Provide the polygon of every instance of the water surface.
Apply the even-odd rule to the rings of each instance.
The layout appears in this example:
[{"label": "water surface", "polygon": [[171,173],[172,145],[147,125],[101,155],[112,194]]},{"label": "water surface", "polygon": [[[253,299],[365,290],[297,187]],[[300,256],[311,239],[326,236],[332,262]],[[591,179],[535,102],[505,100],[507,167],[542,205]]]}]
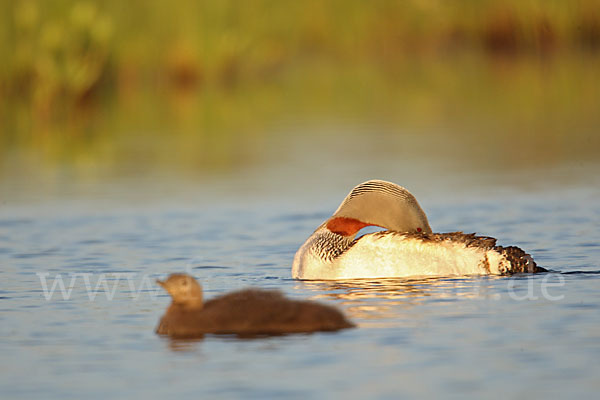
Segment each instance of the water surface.
[{"label": "water surface", "polygon": [[[440,179],[415,191],[435,231],[465,230],[497,237],[501,244],[521,246],[532,254],[540,265],[560,273],[515,277],[458,277],[337,282],[303,282],[290,279],[292,254],[315,227],[333,211],[349,189],[344,181],[325,186],[296,188],[251,181],[265,191],[237,197],[233,178],[222,185],[162,182],[162,186],[180,189],[157,194],[157,182],[131,190],[120,184],[97,187],[91,196],[7,198],[0,209],[0,349],[2,356],[0,390],[3,398],[108,398],[209,397],[292,398],[346,396],[354,398],[370,396],[487,397],[506,398],[588,396],[600,389],[600,295],[599,186],[584,180],[567,183],[518,186],[519,176],[512,176],[513,185],[465,185],[449,191]],[[154,279],[175,271],[188,270],[202,282],[207,297],[248,286],[278,289],[292,297],[317,299],[340,307],[358,324],[357,330],[243,340],[232,337],[209,336],[199,341],[170,341],[152,333],[170,299],[154,283]],[[59,274],[69,292],[65,300],[59,286],[48,300],[41,281],[50,289]],[[484,181],[483,177],[471,176],[469,182]]]}]

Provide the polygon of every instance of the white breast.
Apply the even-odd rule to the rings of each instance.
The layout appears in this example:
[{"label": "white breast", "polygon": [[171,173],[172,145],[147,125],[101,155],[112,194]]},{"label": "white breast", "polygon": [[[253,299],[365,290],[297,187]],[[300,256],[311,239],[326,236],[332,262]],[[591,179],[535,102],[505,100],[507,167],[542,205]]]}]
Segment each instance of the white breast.
[{"label": "white breast", "polygon": [[395,277],[488,274],[499,274],[510,263],[504,256],[493,249],[471,246],[455,241],[427,241],[416,238],[412,235],[393,234],[393,235],[370,234],[362,237],[355,244],[337,258],[327,261],[306,249],[297,253],[294,261],[293,276],[298,279],[314,279],[318,280]]}]

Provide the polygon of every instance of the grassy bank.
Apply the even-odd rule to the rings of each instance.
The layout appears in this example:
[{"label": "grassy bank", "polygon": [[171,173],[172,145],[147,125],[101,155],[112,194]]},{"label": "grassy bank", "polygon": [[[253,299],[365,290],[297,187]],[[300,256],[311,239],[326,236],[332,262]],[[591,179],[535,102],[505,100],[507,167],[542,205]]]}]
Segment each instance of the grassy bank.
[{"label": "grassy bank", "polygon": [[[7,176],[30,167],[59,174],[65,165],[85,175],[118,175],[120,171],[156,169],[202,170],[239,168],[279,154],[280,149],[268,150],[278,135],[311,135],[311,126],[331,126],[348,136],[354,127],[363,136],[375,131],[393,136],[416,135],[422,139],[415,152],[428,156],[469,157],[498,165],[534,165],[573,160],[593,160],[600,156],[597,76],[600,69],[600,1],[509,0],[505,1],[336,1],[274,2],[263,0],[166,3],[158,0],[89,2],[60,0],[52,1],[5,1],[0,4],[0,52],[6,62],[0,64],[0,170]],[[460,153],[451,153],[441,144],[433,155],[431,144],[460,143]]]},{"label": "grassy bank", "polygon": [[525,54],[547,56],[566,51],[598,51],[600,47],[600,2],[592,0],[474,1],[324,1],[182,1],[168,3],[157,0],[121,2],[112,0],[100,2],[61,0],[49,2],[32,0],[9,0],[1,4],[0,53],[5,61],[0,76],[3,98],[18,98],[31,104],[36,115],[54,114],[57,100],[73,107],[107,93],[111,96],[124,96],[143,87],[167,86],[169,90],[197,90],[209,86],[217,86],[226,90],[247,82],[269,80],[275,75],[311,62],[325,62],[342,68],[353,65],[368,64],[390,69],[408,59],[467,51],[480,52],[490,57],[511,57]]}]

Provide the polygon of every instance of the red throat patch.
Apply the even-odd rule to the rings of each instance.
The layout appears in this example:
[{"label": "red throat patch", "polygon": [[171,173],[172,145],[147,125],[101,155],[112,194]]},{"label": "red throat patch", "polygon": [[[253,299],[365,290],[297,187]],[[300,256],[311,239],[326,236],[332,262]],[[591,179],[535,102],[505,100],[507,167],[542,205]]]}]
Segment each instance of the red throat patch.
[{"label": "red throat patch", "polygon": [[344,236],[351,236],[355,234],[364,227],[372,225],[361,221],[356,219],[343,217],[338,217],[332,219],[328,221],[326,227],[332,232]]}]

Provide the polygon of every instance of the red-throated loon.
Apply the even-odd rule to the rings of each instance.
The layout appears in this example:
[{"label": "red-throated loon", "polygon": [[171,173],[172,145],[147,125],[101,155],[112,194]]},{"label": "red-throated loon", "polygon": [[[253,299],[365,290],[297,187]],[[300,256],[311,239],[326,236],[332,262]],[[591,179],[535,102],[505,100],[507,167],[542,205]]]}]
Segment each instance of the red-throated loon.
[{"label": "red-throated loon", "polygon": [[[393,183],[380,180],[370,180],[355,187],[343,201],[333,215],[317,228],[295,254],[292,270],[292,278],[320,280],[421,276],[438,276],[484,274],[504,275],[527,272],[545,272],[543,268],[537,266],[532,257],[519,248],[514,246],[506,247],[497,246],[494,238],[459,232],[445,233],[433,233],[424,212],[413,195],[406,189]],[[377,226],[388,230],[364,235],[355,240],[357,232],[367,226]]]},{"label": "red-throated loon", "polygon": [[157,282],[172,296],[172,303],[160,321],[155,333],[176,338],[201,338],[205,334],[235,334],[240,336],[273,335],[291,333],[305,333],[317,331],[334,331],[356,326],[346,319],[343,313],[334,307],[312,301],[286,299],[278,290],[245,289],[226,294],[203,302],[202,288],[192,276],[185,274],[171,274],[167,280]]}]

